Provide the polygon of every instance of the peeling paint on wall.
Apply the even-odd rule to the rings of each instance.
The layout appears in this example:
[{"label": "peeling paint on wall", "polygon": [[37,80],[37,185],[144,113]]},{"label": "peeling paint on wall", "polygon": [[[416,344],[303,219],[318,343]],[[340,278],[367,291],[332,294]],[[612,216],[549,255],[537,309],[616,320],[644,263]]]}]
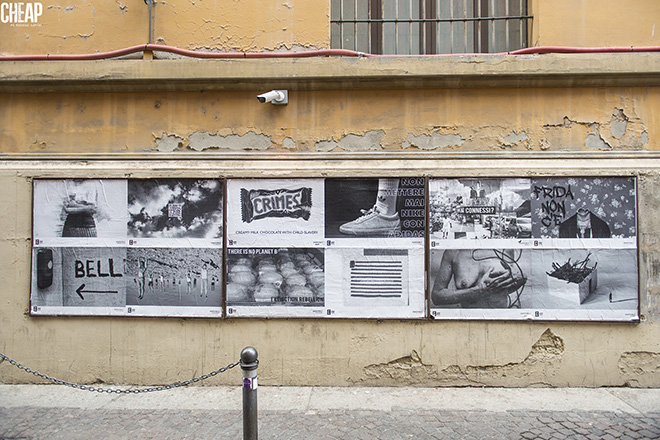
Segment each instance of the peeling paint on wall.
[{"label": "peeling paint on wall", "polygon": [[364,368],[364,374],[367,381],[377,381],[386,380],[388,383],[392,381],[396,383],[407,384],[418,384],[428,382],[437,378],[437,367],[430,365],[425,365],[417,352],[413,350],[411,355],[394,360],[384,364],[370,365]]},{"label": "peeling paint on wall", "polygon": [[283,140],[283,142],[282,147],[288,149],[293,150],[297,148],[295,140],[294,140],[290,137],[285,137]]},{"label": "peeling paint on wall", "polygon": [[184,139],[176,135],[169,135],[163,132],[162,136],[155,138],[156,146],[157,150],[163,152],[172,152],[184,146]]},{"label": "peeling paint on wall", "polygon": [[270,137],[265,135],[249,132],[243,135],[230,134],[228,135],[214,134],[206,132],[193,132],[186,139],[178,135],[162,133],[163,135],[155,138],[156,147],[158,151],[165,152],[171,152],[182,148],[187,147],[196,151],[204,151],[210,149],[222,149],[238,151],[257,150],[264,150],[268,149],[273,145]]},{"label": "peeling paint on wall", "polygon": [[595,133],[588,134],[585,140],[585,144],[587,148],[597,150],[611,150],[612,146],[603,140],[598,130],[599,129],[595,129]]},{"label": "peeling paint on wall", "polygon": [[460,146],[466,141],[459,134],[446,134],[435,132],[431,134],[424,134],[416,136],[409,133],[402,145],[403,149],[414,147],[424,150],[432,150],[455,146]]},{"label": "peeling paint on wall", "polygon": [[203,151],[209,149],[225,149],[238,151],[249,150],[265,150],[271,147],[272,143],[271,138],[268,136],[250,131],[243,135],[237,135],[233,134],[224,136],[217,134],[213,134],[206,132],[195,132],[188,136],[188,147],[197,151]]},{"label": "peeling paint on wall", "polygon": [[656,374],[660,373],[660,353],[641,351],[637,351],[635,352],[626,352],[621,355],[618,364],[620,371],[625,375],[631,376],[629,375],[637,376],[651,374]]},{"label": "peeling paint on wall", "polygon": [[348,151],[359,151],[380,150],[384,147],[380,144],[385,136],[385,131],[381,130],[373,130],[365,133],[364,135],[350,134],[343,136],[338,142],[333,139],[316,142],[315,146],[317,151],[322,151],[326,152],[338,149],[342,149]]},{"label": "peeling paint on wall", "polygon": [[512,145],[512,146],[529,140],[529,137],[526,132],[523,131],[519,133],[518,133],[514,131],[507,135],[504,139],[505,146],[506,145]]},{"label": "peeling paint on wall", "polygon": [[542,125],[542,137],[539,142],[540,149],[559,148],[563,149],[573,147],[582,140],[584,147],[594,150],[633,149],[642,149],[649,141],[648,132],[642,120],[635,115],[634,109],[626,110],[622,108],[614,107],[609,120],[603,121],[578,121],[565,116],[561,122]]},{"label": "peeling paint on wall", "polygon": [[564,340],[555,334],[548,328],[533,346],[527,357],[521,362],[515,362],[502,365],[465,366],[453,365],[442,370],[439,376],[442,381],[454,383],[458,381],[473,384],[487,385],[497,383],[502,383],[502,380],[512,380],[511,385],[547,384],[547,378],[555,375],[559,369],[564,350]]},{"label": "peeling paint on wall", "polygon": [[616,139],[621,139],[625,133],[628,123],[628,117],[624,113],[622,109],[615,108],[610,123],[610,132],[612,136]]},{"label": "peeling paint on wall", "polygon": [[451,365],[439,371],[436,365],[423,363],[420,355],[414,349],[410,356],[402,357],[386,363],[369,365],[365,367],[363,371],[364,375],[363,382],[376,385],[439,385],[443,384],[484,385],[504,384],[511,386],[523,386],[533,384],[550,384],[547,378],[555,375],[559,369],[564,352],[564,340],[548,328],[532,346],[530,351],[523,361],[509,363],[501,365],[486,365],[472,366]]}]

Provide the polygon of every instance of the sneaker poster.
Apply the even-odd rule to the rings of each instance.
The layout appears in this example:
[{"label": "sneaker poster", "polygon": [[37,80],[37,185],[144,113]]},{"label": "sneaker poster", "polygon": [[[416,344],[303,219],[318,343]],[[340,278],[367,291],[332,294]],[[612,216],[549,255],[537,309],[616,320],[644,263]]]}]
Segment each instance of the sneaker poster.
[{"label": "sneaker poster", "polygon": [[222,180],[178,179],[77,179],[54,180],[42,179],[33,182],[33,241],[31,309],[32,315],[79,315],[213,317],[222,317],[223,198],[224,190]]},{"label": "sneaker poster", "polygon": [[512,319],[590,321],[635,321],[639,319],[636,223],[636,180],[628,177],[580,177],[548,178],[517,179],[431,179],[429,186],[430,250],[430,284],[431,316],[437,319]]},{"label": "sneaker poster", "polygon": [[400,318],[424,318],[425,312],[424,279],[425,179],[229,179],[227,186],[227,316],[257,317]]}]

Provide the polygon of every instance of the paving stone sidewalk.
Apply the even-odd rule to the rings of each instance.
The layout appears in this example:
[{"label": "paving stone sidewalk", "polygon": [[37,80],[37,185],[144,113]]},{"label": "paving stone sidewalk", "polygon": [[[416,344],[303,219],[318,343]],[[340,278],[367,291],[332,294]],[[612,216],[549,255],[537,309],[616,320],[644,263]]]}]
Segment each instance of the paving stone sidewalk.
[{"label": "paving stone sidewalk", "polygon": [[[393,411],[341,410],[312,412],[288,411],[261,411],[259,415],[259,438],[267,439],[507,439],[660,439],[660,413],[642,415],[605,412],[549,412],[527,411],[488,412],[478,411],[435,411],[402,409]],[[63,439],[242,439],[242,415],[240,411],[182,410],[138,410],[49,408],[23,407],[0,410],[0,439]]]},{"label": "paving stone sidewalk", "polygon": [[[489,389],[339,388],[279,388],[259,387],[259,439],[609,439],[660,439],[660,390],[603,389]],[[109,396],[52,386],[33,386],[0,385],[0,440],[81,439],[242,439],[241,389],[222,387],[195,387],[145,395]]]}]

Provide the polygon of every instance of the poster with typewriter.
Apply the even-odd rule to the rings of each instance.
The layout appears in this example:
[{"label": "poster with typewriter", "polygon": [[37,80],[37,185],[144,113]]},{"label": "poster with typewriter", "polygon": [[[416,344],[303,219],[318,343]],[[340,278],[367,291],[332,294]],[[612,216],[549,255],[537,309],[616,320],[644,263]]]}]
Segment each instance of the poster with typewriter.
[{"label": "poster with typewriter", "polygon": [[325,179],[325,204],[326,220],[325,224],[327,269],[328,275],[326,283],[326,316],[331,317],[376,318],[423,318],[426,312],[424,290],[424,248],[426,228],[426,198],[424,178],[408,177],[400,178],[344,179]]},{"label": "poster with typewriter", "polygon": [[432,179],[429,184],[430,248],[430,292],[431,315],[436,319],[523,319],[579,321],[638,321],[638,277],[636,227],[636,181],[628,177],[544,177],[528,179]]},{"label": "poster with typewriter", "polygon": [[67,179],[63,180],[35,180],[33,188],[33,240],[31,313],[45,315],[94,315],[216,317],[222,316],[222,226],[223,186],[221,181],[192,179]]}]

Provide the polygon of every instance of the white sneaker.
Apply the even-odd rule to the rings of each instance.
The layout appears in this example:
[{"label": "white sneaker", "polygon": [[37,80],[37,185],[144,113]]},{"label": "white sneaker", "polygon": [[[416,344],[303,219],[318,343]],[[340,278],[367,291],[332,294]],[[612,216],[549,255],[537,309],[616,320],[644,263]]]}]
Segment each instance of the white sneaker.
[{"label": "white sneaker", "polygon": [[398,212],[391,216],[387,216],[379,212],[375,206],[368,210],[361,210],[363,215],[355,220],[341,225],[339,229],[341,233],[349,235],[364,236],[386,236],[400,232],[400,220]]}]

